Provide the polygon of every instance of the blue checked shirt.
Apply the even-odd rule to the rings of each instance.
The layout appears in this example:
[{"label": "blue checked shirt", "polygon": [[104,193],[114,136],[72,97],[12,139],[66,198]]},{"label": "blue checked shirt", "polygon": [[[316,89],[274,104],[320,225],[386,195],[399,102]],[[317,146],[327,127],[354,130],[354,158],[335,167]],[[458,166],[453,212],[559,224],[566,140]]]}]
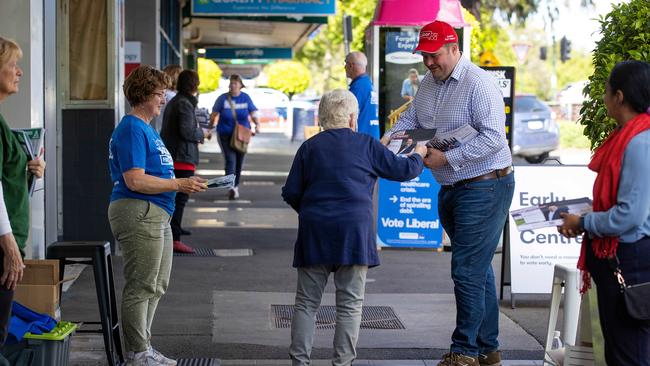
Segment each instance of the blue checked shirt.
[{"label": "blue checked shirt", "polygon": [[412,104],[400,117],[388,134],[405,129],[426,128],[435,128],[440,132],[446,132],[468,124],[479,132],[478,136],[459,147],[445,152],[448,164],[440,168],[430,170],[439,184],[448,185],[485,174],[493,170],[505,168],[513,164],[505,133],[505,108],[502,94],[497,84],[496,79],[469,61],[466,57],[461,57],[449,78],[443,82],[435,80],[429,71],[424,77]]}]

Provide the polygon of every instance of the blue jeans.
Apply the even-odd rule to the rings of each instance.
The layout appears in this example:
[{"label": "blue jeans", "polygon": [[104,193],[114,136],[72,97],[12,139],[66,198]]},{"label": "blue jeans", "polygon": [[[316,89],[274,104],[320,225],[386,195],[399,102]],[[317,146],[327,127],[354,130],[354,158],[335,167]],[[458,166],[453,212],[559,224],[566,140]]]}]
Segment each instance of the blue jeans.
[{"label": "blue jeans", "polygon": [[239,184],[245,154],[239,152],[234,150],[230,146],[231,134],[218,134],[220,146],[224,157],[225,165],[225,175],[235,174],[235,186],[236,188]]},{"label": "blue jeans", "polygon": [[451,240],[452,256],[452,276],[457,309],[456,328],[452,335],[451,352],[475,357],[480,353],[488,353],[498,350],[498,323],[499,311],[495,283],[495,278],[491,263],[507,217],[514,191],[514,172],[501,178],[472,182],[452,188],[442,187],[439,193],[438,206],[441,223]]}]

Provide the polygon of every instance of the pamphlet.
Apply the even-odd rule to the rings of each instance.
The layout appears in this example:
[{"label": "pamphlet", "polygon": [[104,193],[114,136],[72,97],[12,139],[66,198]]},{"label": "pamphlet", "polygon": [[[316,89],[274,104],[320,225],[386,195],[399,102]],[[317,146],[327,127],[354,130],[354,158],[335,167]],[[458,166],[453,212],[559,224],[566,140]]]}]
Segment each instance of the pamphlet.
[{"label": "pamphlet", "polygon": [[409,130],[396,131],[391,135],[391,139],[387,147],[389,150],[398,155],[407,155],[413,152],[413,151],[417,144],[423,145],[430,141],[436,135],[436,129],[411,129]]},{"label": "pamphlet", "polygon": [[[44,128],[28,128],[26,129],[12,129],[12,131],[20,143],[29,161],[42,157],[44,151],[43,146]],[[29,174],[28,183],[29,191],[30,195],[33,194],[36,184],[36,180],[33,175]]]},{"label": "pamphlet", "polygon": [[234,174],[230,174],[225,176],[213,178],[208,180],[207,183],[208,188],[230,188],[234,187],[235,176]]},{"label": "pamphlet", "polygon": [[468,124],[467,124],[453,130],[441,133],[434,129],[415,129],[399,131],[392,134],[390,143],[387,147],[397,155],[406,155],[412,152],[417,144],[423,144],[429,147],[437,149],[444,152],[458,147],[477,136],[479,132]]},{"label": "pamphlet", "polygon": [[431,147],[444,152],[458,147],[477,136],[478,135],[478,131],[468,124],[466,124],[456,129],[442,133],[438,133],[427,143],[427,147]]},{"label": "pamphlet", "polygon": [[559,214],[566,213],[582,216],[588,213],[592,212],[592,201],[586,197],[582,198],[552,202],[539,205],[535,205],[511,211],[516,227],[520,231],[532,230],[545,227],[559,226],[563,224],[563,220]]}]

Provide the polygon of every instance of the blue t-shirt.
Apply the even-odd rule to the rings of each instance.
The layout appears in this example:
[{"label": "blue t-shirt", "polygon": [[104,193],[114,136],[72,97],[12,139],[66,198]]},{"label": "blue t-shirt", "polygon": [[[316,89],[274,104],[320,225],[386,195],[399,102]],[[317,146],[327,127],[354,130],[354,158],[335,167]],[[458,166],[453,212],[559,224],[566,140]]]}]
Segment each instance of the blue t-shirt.
[{"label": "blue t-shirt", "polygon": [[373,90],[372,84],[369,77],[364,74],[354,79],[349,86],[349,90],[354,94],[358,101],[359,108],[358,123],[358,132],[369,135],[379,140],[379,138],[378,107],[377,95]]},{"label": "blue t-shirt", "polygon": [[[234,122],[230,104],[227,97],[229,93],[224,93],[216,100],[211,112],[220,114],[217,126],[217,133],[219,134],[232,135],[234,128]],[[235,106],[235,109],[238,123],[250,129],[250,123],[248,117],[251,112],[257,111],[257,108],[248,94],[241,92],[239,96],[232,97],[232,101]]]},{"label": "blue t-shirt", "polygon": [[135,116],[125,115],[113,133],[109,145],[109,167],[113,188],[110,201],[128,198],[144,200],[153,203],[162,208],[172,216],[175,206],[175,198],[176,192],[168,192],[156,194],[145,194],[133,191],[128,188],[124,180],[123,173],[134,168],[141,168],[145,170],[145,174],[166,179],[171,179],[175,178],[173,167],[173,159],[157,132],[151,126]]}]

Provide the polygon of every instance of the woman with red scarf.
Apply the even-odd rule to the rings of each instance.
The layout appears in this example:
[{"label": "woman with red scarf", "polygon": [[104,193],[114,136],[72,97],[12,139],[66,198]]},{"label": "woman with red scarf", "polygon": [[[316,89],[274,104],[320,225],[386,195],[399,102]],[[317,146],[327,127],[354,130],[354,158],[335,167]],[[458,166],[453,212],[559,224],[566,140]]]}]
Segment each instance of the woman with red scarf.
[{"label": "woman with red scarf", "polygon": [[593,212],[582,217],[563,213],[564,223],[557,230],[565,236],[572,237],[585,232],[578,268],[582,270],[586,291],[592,278],[597,286],[599,314],[605,345],[605,357],[608,365],[650,365],[650,323],[634,320],[627,314],[620,289],[608,259],[617,255],[627,285],[650,282],[650,64],[639,61],[623,61],[614,67],[607,82],[604,100],[609,116],[616,120],[618,126],[595,152],[588,168],[598,173],[593,188]]}]

